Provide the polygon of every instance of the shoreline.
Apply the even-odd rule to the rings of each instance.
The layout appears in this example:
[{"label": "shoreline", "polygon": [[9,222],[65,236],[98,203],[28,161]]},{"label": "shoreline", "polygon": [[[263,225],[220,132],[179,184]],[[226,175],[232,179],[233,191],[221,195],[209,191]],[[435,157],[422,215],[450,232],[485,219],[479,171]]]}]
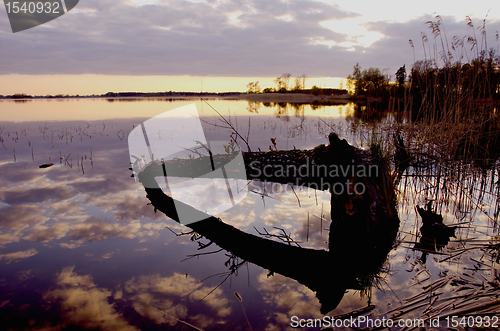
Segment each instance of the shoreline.
[{"label": "shoreline", "polygon": [[318,95],[298,93],[265,93],[263,94],[248,94],[242,95],[236,98],[246,100],[252,102],[273,102],[277,103],[281,102],[296,103],[322,103],[345,104],[349,103],[354,101],[349,95]]},{"label": "shoreline", "polygon": [[95,99],[120,100],[152,100],[156,99],[161,100],[170,100],[174,101],[189,100],[198,100],[202,99],[209,100],[245,100],[251,102],[267,102],[280,103],[284,102],[289,103],[302,103],[306,104],[311,103],[345,104],[357,101],[349,95],[317,95],[298,93],[265,93],[251,94],[243,93],[238,95],[222,95],[190,96],[191,95],[183,96],[137,96],[109,97],[100,95],[90,96],[70,96],[51,98],[34,96],[30,98],[2,98],[0,101],[20,101],[22,102],[36,100],[53,100],[84,99]]}]

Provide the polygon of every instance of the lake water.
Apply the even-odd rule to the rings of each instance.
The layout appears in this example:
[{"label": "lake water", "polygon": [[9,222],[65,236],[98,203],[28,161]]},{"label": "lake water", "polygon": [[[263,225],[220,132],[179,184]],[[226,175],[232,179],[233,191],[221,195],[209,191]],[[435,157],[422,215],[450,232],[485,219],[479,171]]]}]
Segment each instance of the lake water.
[{"label": "lake water", "polygon": [[[199,251],[200,243],[207,244],[206,240],[193,237],[188,228],[153,210],[142,186],[131,177],[127,135],[138,125],[151,117],[195,102],[208,140],[229,141],[231,131],[225,128],[212,107],[228,119],[248,141],[252,150],[268,151],[275,140],[277,150],[308,149],[328,142],[327,136],[333,130],[354,146],[365,148],[371,131],[384,132],[385,124],[392,120],[390,116],[376,123],[366,123],[359,119],[355,105],[330,106],[258,104],[239,100],[195,100],[128,99],[122,100],[88,99],[62,100],[0,101],[0,317],[2,328],[56,330],[61,328],[119,330],[191,330],[284,330],[299,319],[323,318],[315,293],[295,280],[243,261],[213,245]],[[327,315],[336,317],[373,304],[372,319],[395,317],[394,308],[413,302],[412,297],[430,288],[428,299],[395,312],[408,311],[402,318],[422,318],[426,310],[444,318],[466,298],[476,296],[477,300],[467,305],[480,305],[498,299],[500,279],[498,259],[499,168],[481,169],[465,164],[447,170],[440,167],[408,170],[399,182],[397,208],[400,220],[398,243],[389,254],[378,284],[361,296],[359,291],[347,290],[338,307]],[[304,248],[328,249],[328,232],[330,225],[330,193],[303,189],[287,190],[279,186],[268,186],[269,197],[250,192],[240,204],[216,216],[238,229],[258,236],[266,231],[279,235],[281,228]],[[425,263],[421,260],[422,252],[412,249],[419,236],[421,221],[415,210],[416,205],[423,206],[431,198],[446,224],[458,226],[455,238],[438,254],[429,254]],[[347,266],[329,264],[326,260],[324,265],[299,265],[290,267],[309,270],[312,275],[328,273],[334,285]],[[500,304],[488,307],[487,314],[500,315]],[[55,165],[45,168],[38,166],[51,163]],[[455,302],[456,306],[446,306],[446,302]]]}]

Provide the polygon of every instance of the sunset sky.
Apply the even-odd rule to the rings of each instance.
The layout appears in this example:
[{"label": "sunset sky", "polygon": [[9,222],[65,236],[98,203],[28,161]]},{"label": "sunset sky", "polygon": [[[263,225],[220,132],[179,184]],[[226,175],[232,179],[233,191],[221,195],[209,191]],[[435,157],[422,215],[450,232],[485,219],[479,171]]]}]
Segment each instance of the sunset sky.
[{"label": "sunset sky", "polygon": [[[488,48],[499,49],[498,32],[500,28],[500,5],[498,1],[446,1],[426,0],[407,2],[389,0],[385,1],[290,1],[244,0],[225,1],[207,0],[81,0],[75,8],[60,18],[40,26],[13,34],[4,8],[0,8],[0,95],[23,93],[40,95],[51,94],[101,94],[110,91],[245,91],[247,82],[259,80],[261,87],[272,86],[274,77],[289,72],[294,78],[304,74],[308,75],[307,86],[337,87],[340,81],[352,72],[352,67],[358,62],[362,68],[376,67],[387,72],[394,80],[394,74],[404,63],[409,70],[414,61],[431,56],[437,58],[431,51],[433,43],[441,50],[441,39],[435,41],[426,22],[441,14],[443,39],[456,58],[460,55],[450,48],[454,36],[463,37],[476,35],[478,42],[482,42],[481,27],[486,16],[486,40]],[[429,40],[424,54],[421,32],[426,34]],[[465,44],[464,62],[469,56],[471,44]],[[474,28],[468,27],[465,19],[468,14],[473,20]],[[414,54],[409,42],[411,38],[414,44]]]}]

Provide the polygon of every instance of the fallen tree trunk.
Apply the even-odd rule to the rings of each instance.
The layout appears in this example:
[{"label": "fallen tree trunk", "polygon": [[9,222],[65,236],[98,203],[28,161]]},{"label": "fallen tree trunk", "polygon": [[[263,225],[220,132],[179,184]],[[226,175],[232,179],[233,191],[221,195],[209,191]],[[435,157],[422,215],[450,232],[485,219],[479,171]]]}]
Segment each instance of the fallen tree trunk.
[{"label": "fallen tree trunk", "polygon": [[[153,206],[179,223],[178,211],[202,220],[188,225],[192,229],[238,257],[296,280],[315,291],[322,305],[321,312],[325,313],[335,308],[342,298],[347,288],[360,290],[369,285],[380,270],[393,244],[400,223],[395,209],[394,192],[391,179],[385,166],[371,152],[354,148],[335,134],[330,134],[330,146],[321,145],[313,149],[304,151],[300,150],[243,153],[243,159],[245,164],[246,174],[231,173],[231,177],[311,187],[332,192],[331,211],[332,221],[329,238],[329,251],[300,248],[266,239],[240,231],[216,218],[165,195],[153,177],[164,174],[196,177],[207,173],[229,162],[231,155],[213,155],[210,159],[172,160],[167,163],[149,163],[137,176],[143,185]],[[332,272],[332,267],[337,267],[338,271]]]},{"label": "fallen tree trunk", "polygon": [[[376,185],[384,188],[391,185],[392,180],[388,179],[379,161],[375,159],[370,151],[357,149],[351,146],[344,140],[339,139],[337,135],[333,133],[329,136],[330,146],[320,145],[310,150],[295,150],[260,152],[242,152],[246,172],[242,173],[236,168],[227,175],[232,178],[254,180],[309,187],[320,190],[339,192],[343,189],[354,194],[355,184],[359,186],[358,192],[361,191],[361,185]],[[149,164],[147,168],[142,170],[142,177],[150,176],[187,177],[221,178],[221,172],[212,172],[214,170],[227,165],[233,160],[237,152],[221,154],[184,159],[176,158],[161,162],[157,161]],[[380,199],[392,202],[393,194]]]}]

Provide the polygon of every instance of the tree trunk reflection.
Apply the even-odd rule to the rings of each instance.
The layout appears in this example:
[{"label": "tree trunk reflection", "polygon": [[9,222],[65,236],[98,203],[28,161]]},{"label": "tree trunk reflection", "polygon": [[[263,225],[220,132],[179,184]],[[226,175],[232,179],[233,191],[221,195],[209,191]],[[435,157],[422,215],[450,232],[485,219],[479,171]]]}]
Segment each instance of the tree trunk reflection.
[{"label": "tree trunk reflection", "polygon": [[[217,218],[213,217],[179,201],[175,201],[164,193],[155,181],[153,169],[159,164],[149,164],[138,176],[153,206],[169,217],[179,222],[178,211],[203,220],[188,225],[191,229],[242,259],[295,280],[314,291],[321,304],[321,313],[326,313],[336,308],[342,299],[347,289],[367,291],[377,280],[395,240],[399,224],[399,219],[395,208],[394,191],[392,180],[384,164],[375,151],[362,151],[351,146],[344,140],[340,140],[336,134],[330,134],[330,146],[321,145],[308,151],[276,151],[256,153],[243,153],[248,179],[274,181],[331,190],[331,220],[328,250],[302,248],[264,238],[241,231]],[[289,176],[259,177],[255,169],[271,164],[275,166],[281,162],[287,165],[291,175],[293,168],[306,164],[311,168],[308,174],[298,179]],[[358,171],[340,171],[337,177],[330,173],[311,175],[314,169],[320,170],[321,165],[335,166],[339,169],[350,166],[377,166],[378,172],[369,176]],[[340,193],[340,186],[335,183],[342,183],[344,190]],[[277,152],[282,157],[276,158]]]}]

